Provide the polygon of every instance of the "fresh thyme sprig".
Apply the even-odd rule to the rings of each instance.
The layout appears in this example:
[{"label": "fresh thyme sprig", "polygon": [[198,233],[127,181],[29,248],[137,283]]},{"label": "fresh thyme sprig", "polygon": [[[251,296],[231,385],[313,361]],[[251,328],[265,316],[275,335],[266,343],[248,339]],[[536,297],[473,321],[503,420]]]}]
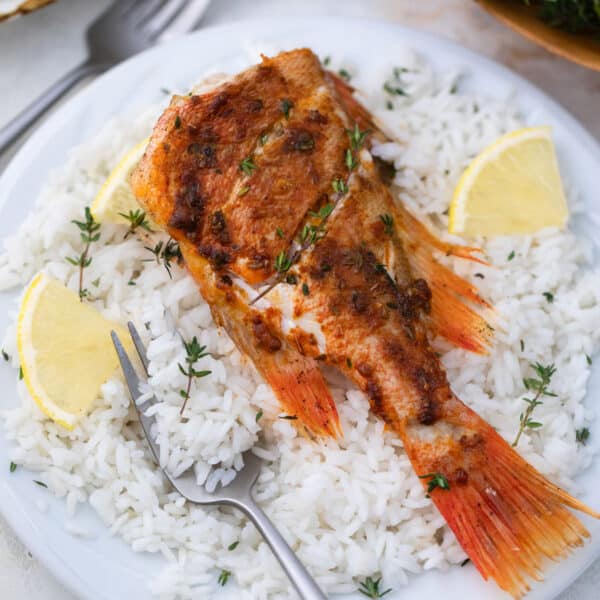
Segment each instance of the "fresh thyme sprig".
[{"label": "fresh thyme sprig", "polygon": [[[157,264],[163,263],[171,279],[172,279],[171,264],[174,259],[179,264],[184,260],[178,243],[170,237],[166,243],[161,240],[153,247],[145,247],[145,249],[154,254]],[[154,259],[147,259],[150,261]]]},{"label": "fresh thyme sprig", "polygon": [[390,238],[393,234],[393,230],[394,220],[392,216],[388,214],[382,214],[379,219],[383,222],[384,226],[386,235],[390,236]]},{"label": "fresh thyme sprig", "polygon": [[91,212],[89,207],[85,206],[85,221],[71,220],[79,228],[81,240],[85,243],[83,252],[78,257],[66,257],[67,261],[74,266],[79,267],[79,297],[81,301],[89,295],[89,291],[83,286],[83,279],[84,269],[91,265],[92,259],[89,255],[90,247],[93,242],[97,242],[100,238],[100,223],[96,222]]},{"label": "fresh thyme sprig", "polygon": [[180,394],[184,401],[180,413],[182,415],[190,396],[191,385],[194,379],[205,377],[212,373],[209,369],[200,371],[195,369],[195,364],[202,358],[210,354],[206,350],[206,346],[201,346],[198,341],[195,335],[190,342],[183,342],[186,353],[185,366],[178,362],[178,366],[181,373],[188,378],[185,390],[180,390]]},{"label": "fresh thyme sprig", "polygon": [[117,213],[129,222],[129,228],[124,237],[124,239],[135,233],[136,229],[140,228],[150,233],[154,231],[150,228],[150,224],[146,217],[146,213],[140,209],[131,210],[127,213]]},{"label": "fresh thyme sprig", "polygon": [[358,591],[369,598],[374,599],[379,599],[384,597],[384,596],[392,591],[391,587],[384,591],[380,591],[379,587],[382,579],[382,577],[375,579],[369,576],[363,581],[359,582],[360,586]]},{"label": "fresh thyme sprig", "polygon": [[429,474],[420,475],[419,478],[422,479],[428,479],[427,495],[429,496],[434,489],[439,488],[445,490],[449,490],[450,486],[447,478],[443,474],[439,473],[427,473]]},{"label": "fresh thyme sprig", "polygon": [[516,448],[521,436],[526,429],[539,429],[543,424],[531,418],[534,408],[544,403],[539,399],[543,396],[555,396],[557,395],[549,391],[548,387],[552,377],[556,371],[554,364],[545,366],[537,362],[530,365],[537,375],[537,378],[527,378],[523,379],[523,383],[526,389],[535,393],[533,398],[522,398],[528,405],[525,411],[519,416],[520,424],[518,432],[512,446]]}]

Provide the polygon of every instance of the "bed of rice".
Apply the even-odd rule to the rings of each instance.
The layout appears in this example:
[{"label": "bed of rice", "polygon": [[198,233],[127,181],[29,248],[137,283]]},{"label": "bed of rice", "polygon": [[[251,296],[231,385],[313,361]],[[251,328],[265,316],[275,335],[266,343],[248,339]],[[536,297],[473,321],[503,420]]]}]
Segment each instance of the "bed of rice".
[{"label": "bed of rice", "polygon": [[[156,433],[161,446],[161,463],[175,474],[194,467],[199,482],[229,481],[241,465],[241,453],[251,447],[265,460],[254,496],[327,592],[351,592],[365,576],[382,574],[386,588],[405,585],[410,574],[460,564],[466,556],[423,491],[396,436],[370,413],[364,396],[333,375],[331,380],[345,435],[341,442],[314,442],[298,436],[291,422],[277,418],[280,412],[272,392],[214,323],[190,276],[175,266],[172,279],[144,248],[160,239],[123,238],[124,227],[103,226],[101,241],[93,246],[93,260],[85,275],[95,308],[120,323],[132,319],[145,335],[151,364],[151,385],[162,402],[156,411]],[[163,553],[166,567],[150,584],[158,598],[206,598],[216,590],[219,570],[228,569],[242,590],[236,597],[287,598],[291,595],[286,578],[255,529],[235,511],[190,506],[168,487],[153,464],[120,377],[106,382],[91,414],[69,433],[43,416],[19,381],[19,406],[3,412],[5,435],[14,442],[11,460],[38,473],[51,492],[65,499],[72,518],[67,527],[74,535],[89,533],[77,527],[77,506],[88,501],[111,531],[128,542],[134,550]],[[575,441],[575,431],[589,424],[593,416],[582,404],[589,372],[586,355],[593,356],[600,334],[600,276],[586,267],[591,257],[591,246],[569,232],[548,231],[536,236],[479,240],[493,267],[454,261],[454,269],[474,281],[499,312],[495,344],[489,356],[477,356],[438,343],[453,387],[457,394],[512,442],[524,407],[522,378],[531,375],[530,362],[557,365],[551,388],[557,395],[536,409],[535,417],[544,427],[522,436],[518,449],[538,469],[569,490],[578,491],[572,480],[592,459],[589,449]],[[436,75],[411,52],[393,62],[408,69],[401,74],[406,96],[393,97],[394,110],[387,109],[381,78],[355,72],[353,81],[363,92],[363,99],[399,141],[379,147],[375,153],[395,163],[403,200],[412,210],[444,227],[446,209],[458,176],[476,153],[503,133],[521,125],[512,103],[461,94],[457,74]],[[69,221],[80,217],[121,154],[148,134],[159,110],[154,108],[136,120],[114,120],[92,141],[74,150],[68,163],[48,181],[31,215],[6,245],[0,261],[0,286],[6,288],[25,285],[40,268],[77,290],[77,270],[64,260],[80,251],[79,232]],[[195,334],[211,353],[198,366],[213,372],[194,386],[184,420],[179,415],[184,378],[177,366],[185,354],[173,325],[187,340]],[[7,332],[2,345],[18,368],[14,325]],[[554,294],[552,304],[543,293]],[[570,193],[571,211],[577,208]]]}]

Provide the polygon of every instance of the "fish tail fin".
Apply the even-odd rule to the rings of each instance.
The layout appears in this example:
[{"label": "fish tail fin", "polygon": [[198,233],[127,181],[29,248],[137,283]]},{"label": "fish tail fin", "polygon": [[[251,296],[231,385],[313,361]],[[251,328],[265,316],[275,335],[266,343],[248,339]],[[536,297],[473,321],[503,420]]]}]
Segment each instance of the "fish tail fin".
[{"label": "fish tail fin", "polygon": [[485,354],[491,344],[494,329],[479,311],[485,311],[492,315],[492,307],[479,293],[477,288],[437,261],[434,252],[436,250],[448,256],[455,256],[485,265],[486,261],[477,256],[480,249],[449,244],[438,239],[417,219],[403,207],[399,206],[398,211],[401,230],[407,257],[413,276],[427,280],[432,292],[430,322],[434,331],[455,345],[480,354]]},{"label": "fish tail fin", "polygon": [[312,435],[338,438],[342,436],[342,430],[335,403],[327,384],[316,360],[303,355],[285,341],[278,351],[272,352],[258,345],[252,335],[251,328],[246,325],[244,321],[213,307],[213,312],[220,311],[215,320],[221,323],[242,352],[248,356],[273,390],[278,399],[282,409],[296,424],[305,426]]},{"label": "fish tail fin", "polygon": [[306,426],[313,435],[337,438],[342,437],[342,431],[336,407],[327,384],[317,363],[314,359],[302,355],[290,349],[291,353],[287,352],[276,361],[270,360],[264,360],[254,361],[257,367],[272,388],[279,400],[282,407],[288,415],[297,417],[298,423]]},{"label": "fish tail fin", "polygon": [[202,294],[209,304],[215,321],[225,329],[241,352],[248,356],[258,370],[274,390],[283,411],[291,417],[295,417],[293,424],[305,426],[312,435],[337,438],[342,436],[342,430],[334,400],[327,384],[316,360],[305,356],[278,335],[273,337],[282,345],[274,351],[258,343],[254,333],[252,322],[259,318],[262,327],[269,328],[258,312],[253,311],[247,304],[228,301],[222,297],[223,292],[214,282],[215,277],[208,262],[196,252],[192,244],[186,240],[180,240],[180,247],[189,270],[197,282]]},{"label": "fish tail fin", "polygon": [[[431,498],[456,536],[461,545],[483,577],[494,579],[499,586],[516,598],[521,598],[529,589],[529,580],[541,580],[542,563],[547,559],[557,560],[564,557],[574,548],[582,545],[589,533],[579,519],[567,509],[575,509],[597,518],[599,514],[549,481],[518,454],[499,434],[472,411],[457,401],[462,407],[468,429],[445,455],[436,459],[426,458],[428,453],[419,437],[407,443],[407,451],[416,471],[430,490]],[[431,490],[432,473],[442,473],[447,479],[449,490],[441,486]]]}]

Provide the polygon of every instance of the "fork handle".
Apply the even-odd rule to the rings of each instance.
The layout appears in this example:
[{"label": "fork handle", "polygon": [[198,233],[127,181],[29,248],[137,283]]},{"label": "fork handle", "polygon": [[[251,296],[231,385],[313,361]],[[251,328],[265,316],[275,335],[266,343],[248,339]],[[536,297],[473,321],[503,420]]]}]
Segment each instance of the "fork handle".
[{"label": "fork handle", "polygon": [[243,503],[236,504],[251,520],[268,544],[302,600],[327,600],[327,596],[323,593],[307,570],[269,519],[259,506],[258,506],[251,497],[244,499]]},{"label": "fork handle", "polygon": [[0,153],[6,150],[10,144],[28,128],[58,100],[78,82],[87,76],[102,72],[107,69],[110,65],[100,64],[95,64],[87,61],[68,72],[0,130]]}]

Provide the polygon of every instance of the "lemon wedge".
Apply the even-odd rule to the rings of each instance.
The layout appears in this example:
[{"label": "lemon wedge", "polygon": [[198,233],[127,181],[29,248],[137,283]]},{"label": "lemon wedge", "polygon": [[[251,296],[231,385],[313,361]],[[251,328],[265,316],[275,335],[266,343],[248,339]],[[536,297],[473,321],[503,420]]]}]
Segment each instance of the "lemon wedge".
[{"label": "lemon wedge", "polygon": [[133,194],[129,181],[130,174],[136,166],[143,155],[149,140],[147,138],[128,151],[111,173],[100,189],[92,204],[90,209],[93,216],[99,223],[124,224],[129,223],[120,213],[127,214],[140,208]]},{"label": "lemon wedge", "polygon": [[80,302],[78,295],[44,273],[40,273],[32,281],[26,291],[20,309],[17,326],[17,345],[24,380],[30,394],[45,414],[59,424],[71,430],[79,419],[86,414],[99,393],[100,386],[112,376],[118,366],[118,359],[110,337],[111,328],[116,331],[124,343],[130,339],[125,329],[106,319],[90,305]]},{"label": "lemon wedge", "polygon": [[477,156],[461,176],[454,193],[449,212],[449,233],[475,235],[503,235],[532,233],[547,227],[563,227],[568,219],[568,210],[563,190],[550,127],[534,127],[517,130],[501,137]]}]

